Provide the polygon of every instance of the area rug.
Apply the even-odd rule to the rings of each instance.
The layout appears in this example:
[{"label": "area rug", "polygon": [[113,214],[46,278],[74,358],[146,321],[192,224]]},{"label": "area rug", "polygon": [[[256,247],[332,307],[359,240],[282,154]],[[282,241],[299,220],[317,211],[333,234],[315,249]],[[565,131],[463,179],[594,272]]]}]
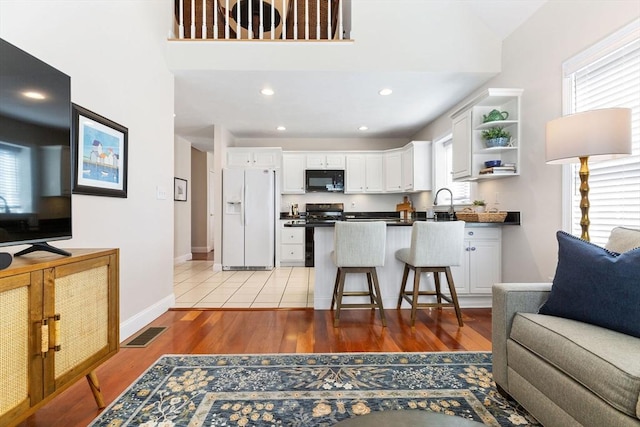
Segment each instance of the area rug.
[{"label": "area rug", "polygon": [[526,411],[503,398],[496,390],[491,371],[491,353],[481,352],[434,353],[363,353],[307,354],[217,355],[165,355],[159,359],[93,421],[91,426],[305,426],[331,426],[342,420],[376,411],[408,410],[433,411],[477,421],[492,426],[539,425]]}]

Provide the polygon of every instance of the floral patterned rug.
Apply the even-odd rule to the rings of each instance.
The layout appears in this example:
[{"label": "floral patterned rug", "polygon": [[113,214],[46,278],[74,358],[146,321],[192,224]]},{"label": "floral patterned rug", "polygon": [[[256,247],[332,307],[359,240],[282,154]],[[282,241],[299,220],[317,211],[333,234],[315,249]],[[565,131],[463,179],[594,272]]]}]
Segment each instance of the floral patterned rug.
[{"label": "floral patterned rug", "polygon": [[306,354],[220,355],[165,355],[159,359],[93,421],[91,426],[158,426],[331,426],[342,420],[376,411],[407,410],[433,411],[477,421],[492,426],[539,425],[526,411],[503,398],[496,390],[491,373],[491,353],[479,352],[433,353],[362,353]]}]

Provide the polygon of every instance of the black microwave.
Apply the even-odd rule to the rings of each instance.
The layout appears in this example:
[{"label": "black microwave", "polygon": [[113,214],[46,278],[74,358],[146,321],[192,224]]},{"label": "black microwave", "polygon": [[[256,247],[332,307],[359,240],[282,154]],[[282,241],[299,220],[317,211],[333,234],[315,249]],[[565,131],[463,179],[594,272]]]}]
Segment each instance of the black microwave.
[{"label": "black microwave", "polygon": [[306,192],[344,192],[344,170],[305,170],[305,188]]}]

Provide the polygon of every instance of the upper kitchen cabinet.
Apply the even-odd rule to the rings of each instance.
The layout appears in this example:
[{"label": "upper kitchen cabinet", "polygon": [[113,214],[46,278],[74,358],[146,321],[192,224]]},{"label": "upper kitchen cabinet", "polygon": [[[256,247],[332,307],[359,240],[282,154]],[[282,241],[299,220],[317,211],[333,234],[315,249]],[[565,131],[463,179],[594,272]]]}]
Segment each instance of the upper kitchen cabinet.
[{"label": "upper kitchen cabinet", "polygon": [[382,193],[384,190],[383,169],[384,171],[384,155],[381,153],[363,153],[361,154],[349,154],[346,156],[345,185],[345,193]]},{"label": "upper kitchen cabinet", "polygon": [[268,168],[273,169],[280,168],[282,153],[281,148],[260,148],[253,147],[249,148],[227,148],[227,167],[233,168],[237,167],[248,168]]},{"label": "upper kitchen cabinet", "polygon": [[454,115],[452,119],[452,138],[453,142],[452,159],[452,174],[454,180],[462,180],[471,177],[471,166],[472,162],[471,157],[472,150],[471,145],[472,126],[471,121],[471,109],[459,112],[459,115]]},{"label": "upper kitchen cabinet", "polygon": [[402,181],[403,176],[402,163],[402,152],[401,148],[396,150],[389,150],[385,152],[384,157],[385,187],[385,192],[401,192],[403,188]]},{"label": "upper kitchen cabinet", "polygon": [[428,191],[432,190],[432,143],[429,141],[413,141],[402,148],[402,187],[404,192],[409,192]]},{"label": "upper kitchen cabinet", "polygon": [[[455,112],[452,116],[453,150],[453,179],[458,180],[474,180],[500,178],[520,175],[521,114],[520,116],[522,89],[489,88]],[[488,143],[484,136],[488,132],[499,129],[505,131],[510,135],[504,142]],[[484,164],[488,161],[500,161],[500,167],[488,167]]]},{"label": "upper kitchen cabinet", "polygon": [[305,193],[304,173],[305,173],[306,156],[304,154],[300,154],[284,152],[282,156],[282,194],[301,194]]},{"label": "upper kitchen cabinet", "polygon": [[306,169],[314,169],[345,170],[345,153],[307,153],[306,158]]},{"label": "upper kitchen cabinet", "polygon": [[400,193],[426,191],[430,191],[432,187],[432,144],[428,141],[412,141],[402,148],[387,150],[384,153],[384,174],[385,192],[390,193]]}]

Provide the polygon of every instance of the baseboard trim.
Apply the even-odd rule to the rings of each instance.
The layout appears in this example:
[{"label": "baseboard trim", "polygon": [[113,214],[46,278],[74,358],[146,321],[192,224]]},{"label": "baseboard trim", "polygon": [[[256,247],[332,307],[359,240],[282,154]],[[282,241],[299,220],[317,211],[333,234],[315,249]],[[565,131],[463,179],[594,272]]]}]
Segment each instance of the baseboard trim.
[{"label": "baseboard trim", "polygon": [[208,247],[192,247],[191,249],[193,253],[207,253],[211,251]]},{"label": "baseboard trim", "polygon": [[175,295],[173,293],[136,314],[132,317],[120,323],[120,341],[121,343],[143,328],[175,305]]},{"label": "baseboard trim", "polygon": [[188,261],[192,260],[192,255],[190,252],[189,254],[185,254],[174,258],[174,265],[180,264]]}]

